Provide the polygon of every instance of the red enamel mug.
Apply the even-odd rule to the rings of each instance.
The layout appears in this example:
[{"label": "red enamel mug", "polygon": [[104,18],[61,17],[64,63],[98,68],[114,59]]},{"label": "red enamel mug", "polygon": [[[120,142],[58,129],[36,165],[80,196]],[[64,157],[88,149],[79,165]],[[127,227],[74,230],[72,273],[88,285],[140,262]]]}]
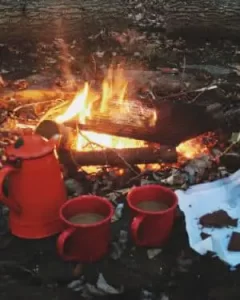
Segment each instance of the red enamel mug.
[{"label": "red enamel mug", "polygon": [[[113,207],[110,201],[102,197],[90,195],[86,195],[84,196],[80,196],[66,202],[60,209],[60,217],[64,224],[66,229],[59,235],[57,242],[57,249],[59,254],[64,260],[71,261],[77,261],[87,263],[95,262],[102,258],[108,251],[110,241],[111,237],[110,228],[111,221],[114,211]],[[72,220],[78,216],[86,216],[89,215],[96,215],[101,217],[101,219],[91,220],[90,224],[82,219],[81,223],[76,223]]]},{"label": "red enamel mug", "polygon": [[[153,247],[158,247],[162,246],[169,236],[171,232],[174,223],[175,213],[178,202],[176,194],[171,190],[167,188],[160,185],[144,185],[146,186],[136,187],[130,190],[127,197],[127,201],[132,213],[132,218],[130,226],[132,237],[136,245],[140,246]],[[159,203],[166,205],[166,209],[163,210],[151,211],[146,210],[139,207],[141,202],[145,202],[148,201],[161,202]]]}]

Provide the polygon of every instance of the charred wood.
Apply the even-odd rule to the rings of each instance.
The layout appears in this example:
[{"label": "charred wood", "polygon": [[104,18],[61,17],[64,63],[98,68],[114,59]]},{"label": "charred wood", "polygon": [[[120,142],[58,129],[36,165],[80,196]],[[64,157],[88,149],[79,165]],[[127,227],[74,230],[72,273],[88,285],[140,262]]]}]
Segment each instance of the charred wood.
[{"label": "charred wood", "polygon": [[[206,107],[193,104],[175,103],[168,101],[160,103],[152,102],[149,104],[136,101],[133,101],[129,111],[126,109],[124,113],[120,113],[122,108],[116,103],[107,113],[94,113],[91,118],[87,120],[85,124],[79,124],[80,130],[85,130],[94,131],[99,133],[103,133],[145,141],[158,144],[176,146],[182,142],[197,136],[208,131],[215,130],[218,126],[217,122],[214,119],[208,112]],[[76,127],[76,121],[72,121],[65,123],[69,126]],[[99,108],[92,111],[99,112]]]},{"label": "charred wood", "polygon": [[[124,105],[115,100],[109,104],[109,110],[100,114],[100,102],[94,104],[93,115],[85,124],[79,124],[77,120],[70,120],[65,123],[67,126],[61,126],[52,121],[45,120],[37,130],[43,126],[44,135],[52,135],[51,129],[56,134],[60,134],[65,137],[70,135],[62,134],[61,130],[65,131],[70,127],[75,130],[79,126],[80,130],[87,130],[146,141],[152,143],[175,146],[184,141],[206,132],[221,129],[226,132],[239,131],[240,121],[240,106],[238,98],[238,90],[235,96],[228,97],[229,91],[226,90],[225,86],[219,88],[208,90],[204,92],[197,91],[191,92],[186,92],[174,94],[154,100],[145,99],[143,100],[128,100],[124,109]],[[63,137],[62,142],[67,143],[72,142]],[[57,115],[53,115],[50,120],[54,120]],[[152,113],[156,110],[156,116]],[[65,110],[69,104],[67,103]],[[231,87],[231,94],[233,89]]]},{"label": "charred wood", "polygon": [[[150,147],[136,148],[114,149],[105,149],[93,151],[71,151],[70,155],[71,155],[73,161],[76,165],[81,166],[105,165],[114,166],[122,166],[140,164],[168,163],[173,163],[177,162],[177,153],[175,148],[164,146],[159,147],[161,148]],[[67,157],[69,160],[68,152],[70,151],[66,150],[60,150],[60,155],[64,162],[64,157]]]},{"label": "charred wood", "polygon": [[149,146],[138,148],[114,149],[105,149],[85,151],[79,151],[71,150],[71,142],[76,135],[76,133],[73,129],[60,124],[58,124],[50,120],[45,120],[39,124],[35,131],[38,134],[48,139],[53,138],[58,135],[61,136],[60,143],[58,143],[58,150],[60,161],[64,164],[71,165],[72,170],[76,169],[76,166],[103,165],[119,166],[139,164],[166,163],[172,163],[177,162],[177,153],[175,147],[163,146],[159,147]]}]

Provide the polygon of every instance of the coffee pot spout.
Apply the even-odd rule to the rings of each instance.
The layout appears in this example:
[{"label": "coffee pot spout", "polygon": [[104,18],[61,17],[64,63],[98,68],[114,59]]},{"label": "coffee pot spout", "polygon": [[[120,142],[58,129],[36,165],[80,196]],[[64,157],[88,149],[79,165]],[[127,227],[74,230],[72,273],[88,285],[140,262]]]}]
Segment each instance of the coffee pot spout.
[{"label": "coffee pot spout", "polygon": [[53,147],[54,148],[59,148],[61,143],[62,137],[62,135],[60,134],[56,134],[52,136],[48,141],[49,145]]},{"label": "coffee pot spout", "polygon": [[59,147],[64,148],[71,148],[71,146],[74,140],[76,140],[77,135],[77,131],[73,130],[72,128],[68,127],[63,124],[59,124],[52,120],[43,120],[43,121],[39,123],[36,129],[35,133],[36,133],[48,140],[56,147],[59,148]]}]

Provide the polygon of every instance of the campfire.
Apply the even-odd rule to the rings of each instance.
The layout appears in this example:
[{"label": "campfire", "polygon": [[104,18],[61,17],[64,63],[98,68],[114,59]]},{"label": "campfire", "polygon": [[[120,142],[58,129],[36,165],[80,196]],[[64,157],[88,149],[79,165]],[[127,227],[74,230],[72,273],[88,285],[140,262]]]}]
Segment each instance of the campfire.
[{"label": "campfire", "polygon": [[[162,145],[152,141],[159,140],[153,134],[153,139],[148,137],[147,130],[151,130],[157,123],[158,112],[153,100],[149,101],[148,105],[144,105],[143,101],[135,100],[131,85],[124,76],[124,70],[120,68],[113,70],[111,67],[101,85],[99,92],[92,88],[90,83],[85,83],[76,94],[73,99],[49,110],[41,119],[40,125],[38,125],[37,130],[40,134],[48,138],[57,133],[61,133],[66,139],[74,157],[76,162],[81,166],[98,165],[127,166],[136,164],[142,169],[147,167],[152,169],[159,168],[159,164],[164,163],[175,163],[179,161],[187,160],[209,152],[209,148],[202,143],[202,137],[194,138],[181,143],[175,147],[170,145]],[[139,135],[141,139],[132,138]],[[108,134],[115,131],[116,135]],[[141,135],[141,130],[146,132]],[[113,126],[110,129],[111,122]],[[55,127],[54,131],[51,127]]]}]

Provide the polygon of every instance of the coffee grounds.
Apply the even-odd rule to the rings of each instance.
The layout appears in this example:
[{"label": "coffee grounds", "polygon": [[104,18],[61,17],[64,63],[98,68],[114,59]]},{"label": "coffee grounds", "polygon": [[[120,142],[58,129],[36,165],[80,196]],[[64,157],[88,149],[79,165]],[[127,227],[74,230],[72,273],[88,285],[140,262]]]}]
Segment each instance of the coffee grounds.
[{"label": "coffee grounds", "polygon": [[240,233],[236,232],[233,232],[230,239],[228,246],[228,250],[231,251],[240,251]]},{"label": "coffee grounds", "polygon": [[203,232],[202,231],[200,235],[202,239],[203,240],[204,240],[211,236],[211,235]]},{"label": "coffee grounds", "polygon": [[202,216],[199,220],[199,223],[204,227],[209,227],[221,228],[228,227],[236,227],[237,225],[238,219],[234,219],[229,216],[226,211],[222,210],[219,210],[212,213],[206,214]]}]

